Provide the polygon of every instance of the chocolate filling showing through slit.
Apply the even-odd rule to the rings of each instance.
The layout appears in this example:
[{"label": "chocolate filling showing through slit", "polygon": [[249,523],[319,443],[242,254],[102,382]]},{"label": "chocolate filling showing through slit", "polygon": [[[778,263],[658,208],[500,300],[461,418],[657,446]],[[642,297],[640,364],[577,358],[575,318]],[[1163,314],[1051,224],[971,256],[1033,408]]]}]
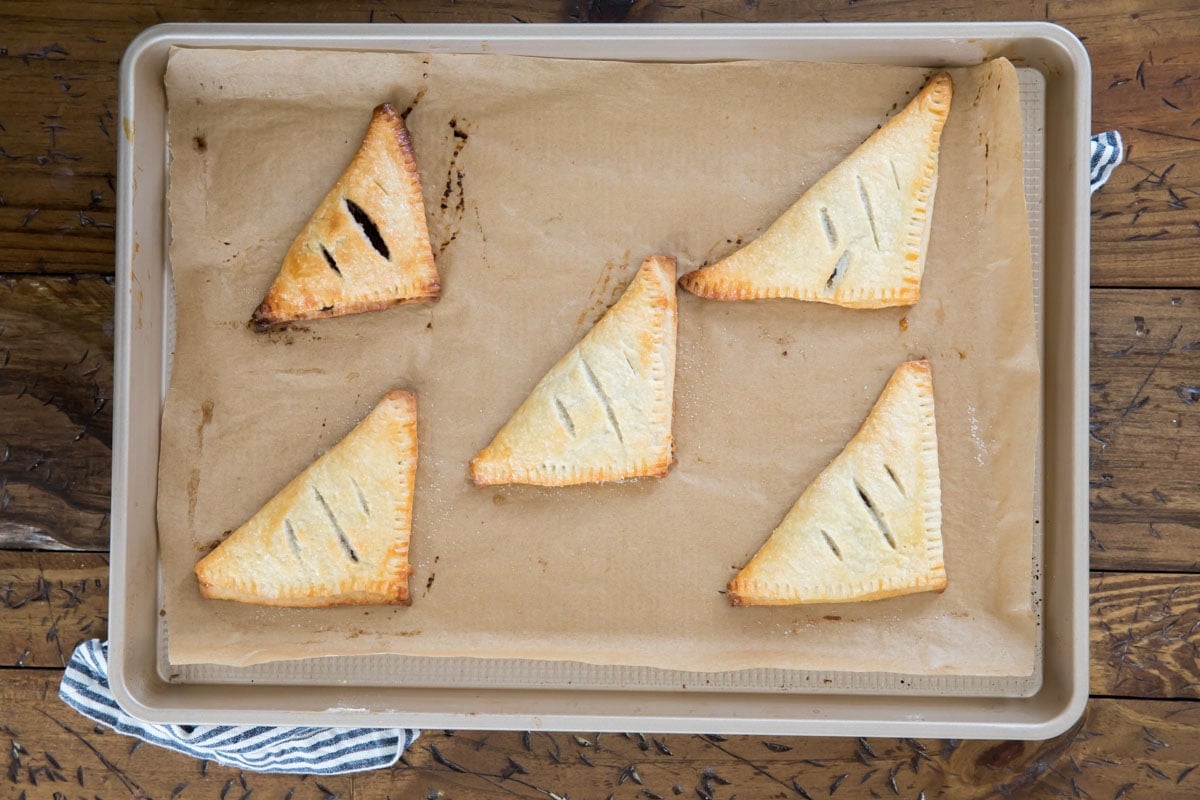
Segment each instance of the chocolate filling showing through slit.
[{"label": "chocolate filling showing through slit", "polygon": [[314,487],[313,491],[318,501],[328,518],[343,548],[351,560],[357,563],[359,559],[357,554],[321,492]]},{"label": "chocolate filling showing through slit", "polygon": [[619,442],[624,443],[623,435],[611,401],[587,361],[581,358],[580,361],[587,381],[598,397],[607,415],[608,419]]},{"label": "chocolate filling showing through slit", "polygon": [[820,532],[829,547],[839,561],[842,560],[842,555],[840,550],[836,543],[826,531],[822,530]]},{"label": "chocolate filling showing through slit", "polygon": [[321,249],[322,253],[327,263],[331,269],[341,277],[342,274],[335,259],[322,244]]},{"label": "chocolate filling showing through slit", "polygon": [[827,280],[826,285],[826,289],[834,289],[841,281],[845,277],[845,273],[849,263],[851,255],[850,250],[844,250],[838,260],[833,271]]},{"label": "chocolate filling showing through slit", "polygon": [[368,517],[370,517],[370,511],[368,502],[357,480],[352,477],[351,481],[356,492],[357,498],[364,513]]},{"label": "chocolate filling showing through slit", "polygon": [[838,238],[836,230],[827,208],[822,207],[820,211],[820,215],[823,229],[827,239],[831,247],[836,248],[838,243]]},{"label": "chocolate filling showing through slit", "polygon": [[298,539],[296,535],[294,527],[290,519],[285,519],[285,531],[291,550],[298,559],[302,558]]},{"label": "chocolate filling showing through slit", "polygon": [[390,260],[390,251],[378,228],[367,212],[347,197],[344,201],[348,211],[354,219],[374,249],[386,260]]},{"label": "chocolate filling showing through slit", "polygon": [[876,250],[880,250],[879,240],[875,217],[870,201],[870,197],[862,180],[861,176],[857,176],[856,181],[859,195],[871,229]]},{"label": "chocolate filling showing through slit", "polygon": [[561,422],[568,433],[573,439],[576,435],[576,428],[572,419],[566,408],[560,399],[555,398],[554,403]]},{"label": "chocolate filling showing through slit", "polygon": [[865,491],[856,480],[854,485],[868,512],[892,549],[897,549],[897,544],[890,530]]}]

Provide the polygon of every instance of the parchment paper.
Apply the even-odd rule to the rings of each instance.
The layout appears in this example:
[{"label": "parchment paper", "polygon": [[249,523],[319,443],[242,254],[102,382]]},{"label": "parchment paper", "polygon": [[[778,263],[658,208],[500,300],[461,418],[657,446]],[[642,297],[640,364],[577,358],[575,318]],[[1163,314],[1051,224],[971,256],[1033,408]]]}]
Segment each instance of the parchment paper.
[{"label": "parchment paper", "polygon": [[[1021,131],[1016,72],[1006,61],[953,72],[956,93],[945,134],[922,301],[915,307],[866,312],[785,300],[718,304],[681,293],[675,429],[678,463],[666,479],[556,490],[526,487],[472,488],[466,466],[547,370],[619,294],[645,255],[675,254],[681,274],[753,237],[923,85],[927,71],[909,68],[776,62],[667,65],[478,56],[212,50],[175,50],[168,65],[171,248],[179,331],[163,427],[159,520],[171,662],[243,665],[276,659],[383,652],[586,661],[709,671],[753,667],[989,675],[1031,675],[1036,639],[1030,596],[1033,469],[1039,402],[1028,234],[1021,180]],[[856,431],[897,363],[921,355],[933,363],[943,496],[947,591],[865,604],[732,609],[721,590],[766,538],[806,485]],[[201,600],[192,571],[194,561],[346,432],[393,386],[418,392],[420,457],[412,545],[412,606],[292,611]],[[444,294],[439,303],[299,325],[284,333],[260,336],[246,325],[291,241],[359,144],[372,107],[383,100],[408,108]]]}]

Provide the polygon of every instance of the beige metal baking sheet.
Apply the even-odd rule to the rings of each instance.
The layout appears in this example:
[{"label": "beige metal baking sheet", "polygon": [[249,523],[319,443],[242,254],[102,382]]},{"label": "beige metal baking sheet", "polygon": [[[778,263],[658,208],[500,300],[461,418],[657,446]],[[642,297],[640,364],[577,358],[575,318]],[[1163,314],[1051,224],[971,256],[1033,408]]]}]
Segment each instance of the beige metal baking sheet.
[{"label": "beige metal baking sheet", "polygon": [[[126,134],[118,143],[118,191],[109,678],[119,703],[138,717],[155,722],[380,725],[492,729],[641,730],[762,734],[859,735],[1044,739],[1060,734],[1078,719],[1088,697],[1087,513],[1088,137],[1090,130],[1090,73],[1087,52],[1070,32],[1049,23],[617,25],[159,25],[134,39],[121,61],[120,113]],[[1026,142],[1031,129],[1038,136],[1037,162],[1026,149],[1027,177],[1033,171],[1044,196],[1029,195],[1036,291],[1042,292],[1047,314],[1037,320],[1043,333],[1044,472],[1037,485],[1045,504],[1035,520],[1035,543],[1043,542],[1042,559],[1034,561],[1035,611],[1044,633],[1036,680],[1025,686],[1020,700],[980,697],[992,693],[984,679],[962,679],[963,687],[919,687],[918,696],[886,698],[859,673],[836,673],[816,683],[844,681],[844,689],[823,693],[775,691],[767,678],[750,695],[734,687],[700,693],[694,680],[685,690],[664,672],[658,692],[625,692],[620,680],[590,692],[591,666],[569,663],[523,662],[506,672],[504,662],[390,656],[394,679],[368,680],[373,656],[278,662],[247,668],[167,665],[154,519],[161,411],[170,373],[174,295],[167,266],[165,97],[162,88],[168,51],[175,46],[253,48],[330,48],[354,51],[502,53],[542,56],[682,62],[751,59],[926,65],[969,65],[1004,54],[1015,61],[1046,113],[1044,127],[1025,114]],[[890,675],[900,692],[911,694],[921,681]],[[408,683],[399,669],[416,666],[419,684]],[[427,660],[446,666],[425,682]]]}]

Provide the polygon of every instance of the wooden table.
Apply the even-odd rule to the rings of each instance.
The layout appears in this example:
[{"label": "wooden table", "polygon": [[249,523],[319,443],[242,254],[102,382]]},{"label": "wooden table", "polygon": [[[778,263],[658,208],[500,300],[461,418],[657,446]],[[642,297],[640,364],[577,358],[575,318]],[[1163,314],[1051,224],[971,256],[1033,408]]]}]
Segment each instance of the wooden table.
[{"label": "wooden table", "polygon": [[[1193,798],[1200,792],[1200,667],[1200,102],[1200,7],[1192,0],[993,0],[989,2],[902,0],[708,0],[691,4],[645,0],[576,0],[538,4],[528,0],[229,2],[196,0],[174,6],[127,0],[88,3],[5,0],[0,7],[0,732],[7,772],[0,779],[0,797],[361,798],[674,798],[970,797]],[[58,701],[57,686],[65,660],[79,640],[106,636],[108,513],[111,425],[117,59],[136,32],[161,21],[323,21],[390,22],[1002,20],[1032,19],[1063,23],[1083,39],[1093,58],[1094,130],[1117,128],[1127,137],[1129,161],[1093,199],[1091,434],[1091,700],[1084,718],[1066,734],[1044,743],[829,738],[768,741],[752,737],[427,732],[394,769],[348,777],[252,776],[149,747],[94,726]]]}]

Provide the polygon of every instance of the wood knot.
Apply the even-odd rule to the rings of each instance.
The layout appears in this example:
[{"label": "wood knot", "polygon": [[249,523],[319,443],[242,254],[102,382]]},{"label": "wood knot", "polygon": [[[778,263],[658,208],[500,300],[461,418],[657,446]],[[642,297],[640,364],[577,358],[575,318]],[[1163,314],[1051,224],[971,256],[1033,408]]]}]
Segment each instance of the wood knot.
[{"label": "wood knot", "polygon": [[624,22],[635,5],[634,0],[587,0],[581,4],[581,17],[584,22]]},{"label": "wood knot", "polygon": [[1024,753],[1024,743],[1019,741],[1007,741],[990,748],[979,755],[977,763],[981,766],[994,770],[1002,769]]}]

